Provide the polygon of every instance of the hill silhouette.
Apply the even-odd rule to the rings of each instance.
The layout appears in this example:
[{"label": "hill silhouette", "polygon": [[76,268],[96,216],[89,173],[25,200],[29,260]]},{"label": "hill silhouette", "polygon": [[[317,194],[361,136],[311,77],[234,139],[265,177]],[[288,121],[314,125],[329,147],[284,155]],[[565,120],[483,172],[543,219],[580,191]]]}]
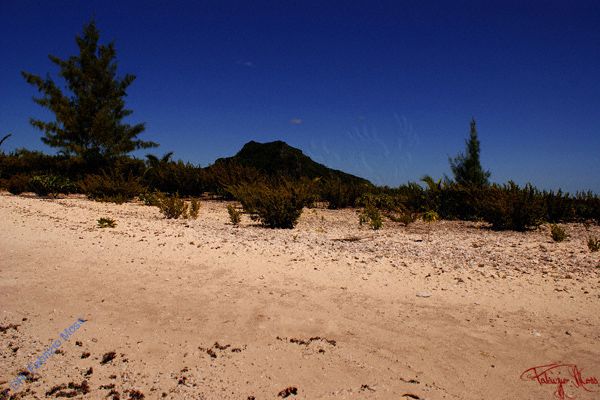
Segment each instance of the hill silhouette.
[{"label": "hill silhouette", "polygon": [[282,176],[296,179],[306,177],[312,179],[320,177],[323,178],[336,178],[346,184],[372,184],[367,180],[339,170],[332,169],[322,164],[316,162],[306,155],[299,149],[293,147],[282,141],[276,141],[264,143],[260,143],[255,141],[250,141],[244,145],[240,151],[235,155],[231,157],[220,158],[215,161],[215,165],[234,163],[247,167],[251,167],[261,172],[271,176]]}]

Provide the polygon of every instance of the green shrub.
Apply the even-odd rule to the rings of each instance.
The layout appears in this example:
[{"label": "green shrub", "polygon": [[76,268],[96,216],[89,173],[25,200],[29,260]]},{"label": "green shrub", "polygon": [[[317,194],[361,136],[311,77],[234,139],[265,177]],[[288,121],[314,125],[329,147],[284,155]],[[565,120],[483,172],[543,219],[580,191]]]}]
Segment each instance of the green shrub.
[{"label": "green shrub", "polygon": [[551,235],[552,239],[556,242],[560,242],[564,241],[567,237],[568,236],[563,228],[555,224],[551,224]]},{"label": "green shrub", "polygon": [[365,193],[358,199],[357,204],[362,207],[366,207],[370,205],[376,208],[381,211],[392,212],[400,212],[406,210],[402,202],[402,198],[399,196],[386,193]]},{"label": "green shrub", "polygon": [[486,190],[483,200],[483,217],[485,221],[491,223],[492,229],[499,230],[507,230],[524,231],[538,226],[542,223],[544,215],[544,209],[542,201],[538,191],[530,185],[521,188],[513,182],[510,182],[502,187],[495,185]]},{"label": "green shrub", "polygon": [[318,197],[322,200],[327,202],[327,207],[330,209],[338,209],[355,206],[358,200],[369,188],[369,186],[365,184],[345,183],[338,177],[331,177],[319,181],[318,192]]},{"label": "green shrub", "polygon": [[228,187],[229,192],[241,203],[245,211],[251,214],[252,218],[261,222],[263,226],[271,228],[277,228],[290,229],[295,226],[301,214],[304,207],[310,205],[313,199],[311,182],[306,180],[302,181],[290,181],[282,178],[274,181],[261,181],[252,183],[236,185]]},{"label": "green shrub", "polygon": [[362,225],[366,223],[374,230],[378,230],[383,226],[383,222],[380,210],[372,204],[367,204],[359,215],[359,224]]},{"label": "green shrub", "polygon": [[152,155],[146,155],[146,168],[142,177],[142,182],[151,189],[173,194],[178,193],[183,196],[196,196],[201,195],[206,188],[206,184],[205,173],[203,169],[190,163],[185,163],[181,160],[177,161],[171,161],[172,153],[167,153],[160,159]]},{"label": "green shrub", "polygon": [[160,203],[160,193],[158,192],[145,191],[141,193],[140,193],[138,197],[140,201],[142,201],[145,205],[150,206],[154,206],[159,207]]},{"label": "green shrub", "polygon": [[86,194],[89,198],[97,201],[112,202],[119,204],[129,201],[144,191],[144,188],[140,185],[139,180],[130,173],[125,177],[121,174],[116,172],[104,173],[97,175],[87,175],[79,184],[81,191]]},{"label": "green shrub", "polygon": [[575,219],[575,209],[573,199],[569,194],[565,194],[559,189],[556,193],[552,191],[542,193],[545,209],[545,218],[547,222],[555,223],[562,222],[571,221]]},{"label": "green shrub", "polygon": [[596,252],[600,250],[600,238],[590,237],[588,239],[588,247],[591,252]]},{"label": "green shrub", "polygon": [[189,218],[193,219],[197,219],[199,214],[200,204],[200,203],[197,199],[193,198],[192,198],[190,202],[189,210],[188,214]]},{"label": "green shrub", "polygon": [[429,209],[437,211],[441,218],[453,220],[455,219],[471,221],[481,219],[484,213],[486,196],[492,189],[473,186],[464,186],[450,183],[445,185],[439,194],[439,208],[436,209],[431,207]]},{"label": "green shrub", "polygon": [[422,218],[423,220],[424,221],[429,223],[438,221],[439,220],[439,216],[437,212],[430,210],[423,214]]},{"label": "green shrub", "polygon": [[106,218],[104,217],[97,220],[97,224],[99,228],[112,228],[116,227],[116,221],[110,218]]},{"label": "green shrub", "polygon": [[74,192],[75,186],[71,183],[69,179],[54,175],[37,175],[32,177],[29,183],[31,190],[39,196],[46,196],[57,197],[61,193],[66,194]]},{"label": "green shrub", "polygon": [[231,223],[234,225],[238,225],[241,221],[241,213],[237,210],[235,206],[231,204],[227,204],[227,209]]},{"label": "green shrub", "polygon": [[14,195],[18,195],[22,193],[30,190],[29,184],[30,178],[25,175],[18,174],[10,177],[6,182],[6,188],[10,193]]},{"label": "green shrub", "polygon": [[188,206],[183,199],[181,199],[177,194],[172,196],[164,195],[160,198],[159,208],[163,215],[168,219],[187,218],[187,214]]},{"label": "green shrub", "polygon": [[397,214],[393,214],[389,213],[385,216],[391,220],[391,221],[404,224],[406,226],[416,221],[418,217],[417,213],[407,211]]}]

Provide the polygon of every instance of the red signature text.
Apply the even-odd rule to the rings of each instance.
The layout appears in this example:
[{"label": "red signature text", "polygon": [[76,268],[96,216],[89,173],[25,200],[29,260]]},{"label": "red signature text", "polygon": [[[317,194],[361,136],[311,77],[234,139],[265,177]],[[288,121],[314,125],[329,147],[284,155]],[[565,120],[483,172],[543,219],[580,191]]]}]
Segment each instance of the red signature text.
[{"label": "red signature text", "polygon": [[582,369],[578,368],[575,364],[569,364],[553,363],[546,365],[538,366],[527,369],[521,375],[521,380],[535,381],[540,385],[551,385],[555,386],[554,396],[560,400],[571,399],[575,399],[574,393],[578,390],[583,390],[587,392],[597,392],[600,388],[599,380],[593,376],[584,377]]}]

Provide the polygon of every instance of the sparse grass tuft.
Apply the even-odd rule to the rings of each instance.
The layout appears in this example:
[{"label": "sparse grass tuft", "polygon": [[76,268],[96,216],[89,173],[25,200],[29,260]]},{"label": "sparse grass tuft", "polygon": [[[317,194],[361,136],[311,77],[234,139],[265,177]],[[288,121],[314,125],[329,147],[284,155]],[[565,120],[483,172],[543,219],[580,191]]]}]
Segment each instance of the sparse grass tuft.
[{"label": "sparse grass tuft", "polygon": [[437,212],[432,210],[425,212],[422,217],[423,221],[430,223],[435,222],[439,220],[439,216]]},{"label": "sparse grass tuft", "polygon": [[386,214],[386,218],[387,216],[391,221],[404,224],[406,226],[416,221],[418,214],[416,213],[406,211],[399,214],[395,215],[391,213]]},{"label": "sparse grass tuft", "polygon": [[237,226],[241,221],[241,212],[237,210],[235,206],[231,204],[229,204],[228,206],[227,204],[227,209],[231,223]]},{"label": "sparse grass tuft", "polygon": [[563,228],[555,224],[551,224],[551,235],[552,239],[556,242],[561,242],[565,240],[568,236]]},{"label": "sparse grass tuft", "polygon": [[191,219],[197,219],[199,214],[200,204],[200,203],[196,198],[192,198],[190,204],[189,208],[188,217]]},{"label": "sparse grass tuft", "polygon": [[97,220],[97,226],[100,228],[112,228],[116,227],[116,221],[110,218],[103,217]]},{"label": "sparse grass tuft", "polygon": [[588,247],[591,252],[596,252],[600,250],[600,239],[593,237],[589,237],[588,240]]}]

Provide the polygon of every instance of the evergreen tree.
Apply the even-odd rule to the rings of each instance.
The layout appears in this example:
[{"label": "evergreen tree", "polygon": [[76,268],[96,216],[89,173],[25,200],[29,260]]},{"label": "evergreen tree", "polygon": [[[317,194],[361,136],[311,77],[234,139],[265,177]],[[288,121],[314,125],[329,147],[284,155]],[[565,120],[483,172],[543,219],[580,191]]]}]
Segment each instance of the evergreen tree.
[{"label": "evergreen tree", "polygon": [[460,154],[453,159],[450,159],[450,164],[456,183],[463,185],[485,186],[489,185],[490,171],[484,171],[480,162],[480,143],[477,136],[476,123],[473,118],[470,125],[470,137],[468,141],[466,141],[466,154]]},{"label": "evergreen tree", "polygon": [[66,94],[49,76],[44,79],[31,73],[21,72],[26,81],[36,87],[43,96],[33,99],[36,103],[52,111],[56,117],[54,121],[46,122],[32,118],[30,123],[45,133],[41,140],[47,145],[60,149],[62,153],[83,157],[87,162],[109,161],[117,157],[125,155],[137,149],[158,146],[154,143],[137,139],[137,136],[146,129],[143,123],[131,125],[122,121],[133,112],[125,108],[126,90],[135,79],[135,75],[127,74],[121,78],[117,76],[116,52],[113,41],[107,45],[99,45],[99,33],[93,20],[84,26],[82,35],[75,38],[80,53],[65,60],[49,55],[50,60],[60,68],[59,76],[64,79],[68,90]]}]

